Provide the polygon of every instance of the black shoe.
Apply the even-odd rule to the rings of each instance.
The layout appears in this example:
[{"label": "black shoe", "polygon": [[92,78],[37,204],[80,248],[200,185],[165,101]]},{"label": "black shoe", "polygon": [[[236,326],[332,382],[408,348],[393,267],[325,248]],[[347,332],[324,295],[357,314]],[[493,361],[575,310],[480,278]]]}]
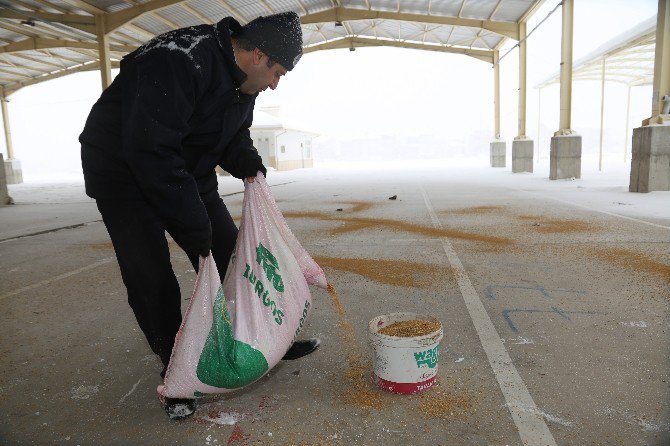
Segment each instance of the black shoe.
[{"label": "black shoe", "polygon": [[165,398],[165,402],[164,409],[171,420],[181,420],[190,417],[195,413],[197,406],[197,401],[194,399]]},{"label": "black shoe", "polygon": [[283,357],[282,360],[294,360],[308,355],[317,350],[320,344],[320,340],[316,338],[312,338],[308,340],[295,341]]}]

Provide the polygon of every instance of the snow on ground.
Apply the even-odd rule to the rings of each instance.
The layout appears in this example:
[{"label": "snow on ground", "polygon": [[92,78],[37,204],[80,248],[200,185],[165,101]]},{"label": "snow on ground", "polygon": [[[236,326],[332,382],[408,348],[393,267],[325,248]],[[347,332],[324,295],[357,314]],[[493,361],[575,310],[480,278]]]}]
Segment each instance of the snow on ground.
[{"label": "snow on ground", "polygon": [[[316,163],[316,168],[279,172],[270,169],[268,176],[270,185],[294,181],[312,181],[316,183],[325,180],[369,179],[373,184],[393,182],[393,178],[399,176],[416,178],[418,184],[424,178],[429,181],[431,175],[438,175],[443,178],[448,177],[450,181],[466,184],[470,182],[482,185],[495,185],[532,195],[598,211],[632,218],[657,220],[670,220],[670,191],[657,191],[649,193],[632,193],[628,191],[630,172],[630,162],[612,161],[604,163],[603,170],[599,172],[597,159],[582,159],[582,179],[553,180],[548,179],[549,165],[548,159],[542,159],[535,166],[534,173],[512,173],[510,160],[507,168],[490,168],[487,159],[461,159],[404,160],[360,163]],[[93,201],[84,193],[83,178],[70,176],[63,179],[52,179],[37,181],[28,181],[18,185],[9,185],[9,192],[16,203],[67,203]],[[243,191],[242,181],[231,177],[219,177],[219,189],[222,194]],[[660,222],[663,227],[670,227],[670,221]]]}]

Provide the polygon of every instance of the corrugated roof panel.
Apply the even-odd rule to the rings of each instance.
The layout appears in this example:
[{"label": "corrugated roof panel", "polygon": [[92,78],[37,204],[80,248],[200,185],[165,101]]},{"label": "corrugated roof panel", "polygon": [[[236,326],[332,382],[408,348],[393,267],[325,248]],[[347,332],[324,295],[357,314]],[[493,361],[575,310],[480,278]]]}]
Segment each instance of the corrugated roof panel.
[{"label": "corrugated roof panel", "polygon": [[213,22],[217,22],[226,17],[231,16],[230,11],[225,8],[221,3],[217,1],[213,2],[210,0],[197,0],[188,2],[188,4],[199,12],[206,17],[210,18]]},{"label": "corrugated roof panel", "polygon": [[356,33],[357,36],[370,37],[375,38],[375,29],[371,27],[367,26]]},{"label": "corrugated roof panel", "polygon": [[260,3],[258,0],[226,0],[226,3],[231,6],[231,7],[236,9],[242,7],[247,6],[251,4],[255,4]]},{"label": "corrugated roof panel", "polygon": [[375,22],[373,21],[365,20],[362,20],[358,21],[352,21],[348,23],[348,24],[350,28],[354,34],[358,34],[362,32],[367,28],[371,27],[371,25]]},{"label": "corrugated roof panel", "polygon": [[318,43],[338,37],[338,35],[330,30],[329,30],[327,26],[322,25],[317,29],[316,25],[310,35],[309,43],[311,44]]},{"label": "corrugated roof panel", "polygon": [[[42,10],[46,12],[54,13],[61,12],[53,8],[45,6],[45,5],[37,3],[35,0],[23,0],[23,2],[26,6],[31,7],[36,10]],[[24,9],[22,8],[16,7],[16,9]]]},{"label": "corrugated roof panel", "polygon": [[303,3],[309,14],[313,13],[318,12],[332,8],[332,3],[328,0],[314,0],[316,1],[303,2]]},{"label": "corrugated roof panel", "polygon": [[[51,65],[45,64],[39,61],[40,58],[31,57],[26,54],[22,53],[19,54],[15,53],[9,54],[3,54],[0,58],[0,66],[11,66],[11,64],[42,70],[52,68],[56,68]],[[26,56],[31,58],[29,59],[25,58],[20,56]]]},{"label": "corrugated roof panel", "polygon": [[201,20],[187,11],[187,10],[179,6],[171,6],[160,10],[155,12],[156,15],[159,15],[178,25],[179,28],[203,24],[202,20]]},{"label": "corrugated roof panel", "polygon": [[[357,9],[368,9],[367,5],[365,1],[366,0],[348,0],[342,2],[343,6],[352,8]],[[371,5],[374,1],[370,1]],[[374,5],[371,9],[375,9]]]},{"label": "corrugated roof panel", "polygon": [[480,38],[483,39],[488,44],[489,48],[494,48],[502,39],[502,37],[498,35],[494,34],[490,34],[482,37]]},{"label": "corrugated roof panel", "polygon": [[[375,10],[386,11],[397,11],[397,7],[398,5],[396,0],[376,0],[373,4],[371,1],[371,8]],[[367,9],[367,5],[363,2],[363,6]]]},{"label": "corrugated roof panel", "polygon": [[[13,42],[19,41],[22,40],[26,38],[26,36],[14,32],[9,30],[6,30],[2,28],[0,28],[0,39],[5,40],[9,40]],[[0,46],[0,47],[4,45],[4,43]]]},{"label": "corrugated roof panel", "polygon": [[0,82],[3,86],[22,80],[26,78],[22,75],[9,73],[1,72],[0,72]]},{"label": "corrugated roof panel", "polygon": [[433,26],[428,26],[427,31],[423,39],[427,42],[443,44],[449,33],[446,33],[445,37],[438,33],[437,32],[440,28]]},{"label": "corrugated roof panel", "polygon": [[133,22],[135,24],[139,26],[147,31],[156,35],[162,34],[169,31],[173,29],[158,19],[149,14],[145,14]]},{"label": "corrugated roof panel", "polygon": [[[417,14],[428,14],[428,4],[426,1],[418,0],[410,0],[406,1],[400,1],[400,12],[410,13]],[[440,3],[438,2],[431,2],[431,13],[432,11],[432,7],[434,3]]]},{"label": "corrugated roof panel", "polygon": [[467,0],[464,7],[462,12],[461,17],[482,20],[488,19],[494,10],[499,0]]},{"label": "corrugated roof panel", "polygon": [[375,21],[376,30],[379,37],[383,37],[387,38],[396,39],[398,38],[398,28],[391,23],[381,20],[383,21]]},{"label": "corrugated roof panel", "polygon": [[118,30],[109,36],[119,41],[124,44],[131,45],[138,45],[146,39],[141,36],[137,34],[133,34],[127,29],[123,28]]},{"label": "corrugated roof panel", "polygon": [[424,33],[426,29],[426,25],[413,22],[400,22],[400,34],[402,39],[406,40],[421,41],[423,38]]},{"label": "corrugated roof panel", "polygon": [[26,70],[29,77],[34,77],[47,73],[54,71],[58,71],[58,69],[54,67],[50,67],[52,68],[45,68],[39,69],[31,68]]},{"label": "corrugated roof panel", "polygon": [[128,26],[118,29],[110,35],[110,38],[116,38],[121,40],[131,45],[139,45],[144,42],[151,38],[143,33],[135,31],[135,27],[126,27]]},{"label": "corrugated roof panel", "polygon": [[[94,57],[85,55],[76,51],[66,48],[54,48],[48,50],[52,54],[65,57],[69,59],[73,59],[79,63],[82,63],[94,59]],[[67,64],[72,62],[67,61],[63,59],[63,63]]]},{"label": "corrugated roof panel", "polygon": [[375,22],[377,29],[387,34],[388,37],[397,38],[398,36],[398,27],[397,22],[389,20],[377,20]]},{"label": "corrugated roof panel", "polygon": [[344,37],[348,35],[348,33],[345,27],[338,27],[325,25],[322,29],[323,34],[325,35],[328,40],[340,37]]},{"label": "corrugated roof panel", "polygon": [[[42,59],[40,58],[50,59],[50,57],[46,54],[42,52],[34,50],[30,50],[32,51],[27,51],[19,53],[19,54],[28,56],[33,58]],[[63,62],[59,60],[53,62],[58,64],[62,64]],[[50,50],[48,51],[52,52],[54,51]]]},{"label": "corrugated roof panel", "polygon": [[127,3],[122,3],[114,5],[108,7],[107,11],[111,13],[115,12],[132,7],[132,5]]},{"label": "corrugated roof panel", "polygon": [[517,22],[532,5],[535,2],[532,0],[503,0],[503,3],[493,16],[493,20],[504,21]]},{"label": "corrugated roof panel", "polygon": [[431,5],[431,13],[438,15],[453,16],[453,17],[457,16],[460,10],[463,0],[442,0],[438,1],[433,1]]},{"label": "corrugated roof panel", "polygon": [[442,26],[433,26],[431,29],[431,34],[438,38],[441,43],[446,43],[451,33],[453,26],[444,25]]},{"label": "corrugated roof panel", "polygon": [[423,42],[430,43],[440,44],[442,43],[441,39],[440,39],[433,34],[430,28],[429,27],[428,31],[422,39]]},{"label": "corrugated roof panel", "polygon": [[71,12],[75,12],[87,14],[85,11],[80,8],[74,6],[67,2],[63,0],[49,0],[49,3],[61,9],[64,9]]},{"label": "corrugated roof panel", "polygon": [[0,65],[0,72],[10,77],[34,77],[39,75],[45,72],[46,68],[38,69],[34,67],[30,67],[22,63],[20,66],[13,66],[3,61]]},{"label": "corrugated roof panel", "polygon": [[269,13],[268,9],[259,1],[241,0],[226,0],[226,3],[250,20],[257,17],[261,15],[268,15]]},{"label": "corrugated roof panel", "polygon": [[247,4],[238,8],[237,8],[240,13],[251,20],[257,17],[269,15],[270,13],[267,8],[260,3],[253,3],[251,4]]},{"label": "corrugated roof panel", "polygon": [[44,29],[46,32],[58,37],[61,38],[62,34],[66,38],[75,40],[88,39],[94,39],[94,35],[86,32],[70,28],[64,25],[58,24],[52,24],[45,22],[40,21],[36,27],[33,28],[38,29]]},{"label": "corrugated roof panel", "polygon": [[0,59],[0,68],[15,72],[24,76],[29,69],[41,71],[47,69],[49,67],[39,64],[39,65],[32,61],[26,59],[16,58],[17,57],[12,58],[4,56]]},{"label": "corrugated roof panel", "polygon": [[478,32],[474,29],[459,27],[455,27],[455,28],[448,43],[450,45],[469,46]]},{"label": "corrugated roof panel", "polygon": [[126,3],[121,0],[86,0],[86,3],[90,4],[104,10],[109,11],[109,8],[112,7],[120,5]]},{"label": "corrugated roof panel", "polygon": [[314,29],[307,29],[303,28],[303,45],[309,45],[317,43],[323,40],[323,37],[319,32]]},{"label": "corrugated roof panel", "polygon": [[[268,0],[267,2],[273,11],[273,13],[277,13],[290,11],[294,11],[299,14],[303,14],[303,11],[299,4],[294,0]],[[266,14],[270,14],[267,11]]]},{"label": "corrugated roof panel", "polygon": [[[61,9],[62,10],[68,11],[66,13],[70,14],[89,15],[90,17],[90,13],[89,13],[83,9],[72,5],[70,4],[62,3],[58,5],[59,10],[58,8],[57,13],[62,13]],[[56,3],[58,2],[50,1],[51,4]]]},{"label": "corrugated roof panel", "polygon": [[487,49],[491,49],[483,38],[482,36],[477,37],[471,42],[470,46],[474,48]]}]

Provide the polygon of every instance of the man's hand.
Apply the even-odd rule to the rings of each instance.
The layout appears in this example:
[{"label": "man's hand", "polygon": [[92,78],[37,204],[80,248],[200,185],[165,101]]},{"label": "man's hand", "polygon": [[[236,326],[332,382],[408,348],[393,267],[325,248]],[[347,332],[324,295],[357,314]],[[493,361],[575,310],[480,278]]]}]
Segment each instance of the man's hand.
[{"label": "man's hand", "polygon": [[259,171],[265,176],[267,175],[267,170],[265,166],[264,166],[260,157],[256,155],[255,157],[252,157],[245,160],[241,161],[241,169],[242,177],[247,179],[250,182],[254,182],[249,178],[255,178]]},{"label": "man's hand", "polygon": [[255,181],[255,177],[247,177],[247,181],[250,183],[253,183]]},{"label": "man's hand", "polygon": [[186,251],[192,254],[196,254],[202,257],[207,257],[209,256],[212,244],[212,234],[211,225],[208,225],[207,230],[200,231],[192,233],[188,238],[181,240],[180,246]]}]

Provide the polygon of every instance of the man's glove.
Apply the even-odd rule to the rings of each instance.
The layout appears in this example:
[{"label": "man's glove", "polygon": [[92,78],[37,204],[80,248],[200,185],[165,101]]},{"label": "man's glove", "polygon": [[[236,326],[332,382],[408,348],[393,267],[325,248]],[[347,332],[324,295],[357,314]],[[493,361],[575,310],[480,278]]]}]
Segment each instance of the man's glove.
[{"label": "man's glove", "polygon": [[207,257],[210,252],[212,244],[212,234],[211,225],[208,225],[207,230],[200,230],[196,232],[191,232],[175,239],[180,246],[188,253],[192,254],[196,254],[203,257]]},{"label": "man's glove", "polygon": [[267,176],[267,170],[265,166],[264,166],[260,157],[251,157],[240,161],[240,173],[242,174],[242,178],[255,177],[259,171],[263,173],[264,176]]},{"label": "man's glove", "polygon": [[211,237],[210,235],[210,239],[205,243],[198,247],[195,252],[197,252],[199,256],[204,257],[208,257],[210,253],[211,249]]}]

